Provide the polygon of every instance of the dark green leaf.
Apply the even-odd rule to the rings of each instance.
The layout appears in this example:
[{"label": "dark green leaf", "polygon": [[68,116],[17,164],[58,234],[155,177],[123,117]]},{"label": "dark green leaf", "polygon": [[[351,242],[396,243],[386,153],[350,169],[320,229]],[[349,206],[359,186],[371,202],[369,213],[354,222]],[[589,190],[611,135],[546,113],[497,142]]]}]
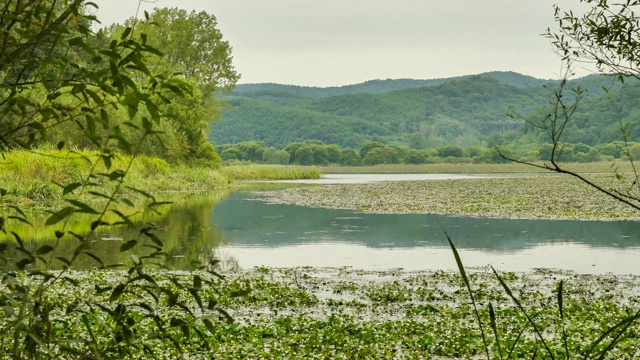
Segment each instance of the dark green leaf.
[{"label": "dark green leaf", "polygon": [[204,322],[205,326],[207,329],[211,334],[215,334],[216,332],[216,330],[214,326],[210,320],[205,318],[204,320],[203,318],[203,324]]},{"label": "dark green leaf", "polygon": [[72,192],[76,189],[82,186],[82,184],[78,182],[74,182],[76,183],[72,183],[65,186],[63,190],[63,196]]},{"label": "dark green leaf", "polygon": [[126,242],[120,246],[120,252],[124,252],[129,250],[136,246],[137,244],[137,240],[133,239]]},{"label": "dark green leaf", "polygon": [[65,142],[63,141],[59,141],[61,142],[58,142],[56,146],[57,150],[62,150],[64,148],[65,144]]},{"label": "dark green leaf", "polygon": [[123,40],[127,38],[131,33],[132,32],[132,28],[131,27],[127,27],[123,32],[123,33],[120,38]]},{"label": "dark green leaf", "polygon": [[122,219],[122,223],[126,224],[129,228],[135,228],[135,224],[131,221],[130,216],[127,216],[120,212],[120,211],[113,209],[109,210],[114,213],[119,217]]},{"label": "dark green leaf", "polygon": [[36,251],[36,255],[44,255],[51,252],[54,248],[52,246],[48,245],[41,245]]},{"label": "dark green leaf", "polygon": [[227,321],[229,323],[233,323],[234,321],[230,314],[223,309],[217,308],[219,309],[215,309],[221,314],[222,314]]},{"label": "dark green leaf", "polygon": [[185,324],[185,321],[181,319],[175,318],[171,318],[170,321],[170,326],[172,327],[176,327],[181,326]]},{"label": "dark green leaf", "polygon": [[79,286],[79,281],[75,279],[68,276],[65,276],[61,279],[67,282],[76,287]]},{"label": "dark green leaf", "polygon": [[74,200],[70,199],[66,201],[77,207],[74,211],[80,213],[94,214],[98,214],[100,213],[88,205],[84,203]]},{"label": "dark green leaf", "polygon": [[30,222],[25,219],[21,217],[13,216],[8,216],[8,219],[13,219],[21,222],[26,224],[30,226],[33,226]]},{"label": "dark green leaf", "polygon": [[92,253],[88,252],[83,252],[83,254],[90,257],[100,264],[103,269],[105,266],[104,262],[98,257]]},{"label": "dark green leaf", "polygon": [[24,270],[26,266],[34,262],[34,260],[30,258],[26,259],[23,259],[19,261],[16,265],[19,270]]},{"label": "dark green leaf", "polygon": [[109,301],[112,302],[117,301],[125,290],[126,284],[118,284],[113,290],[110,296]]},{"label": "dark green leaf", "polygon": [[45,226],[49,226],[54,225],[63,220],[69,216],[73,213],[74,209],[73,207],[66,207],[61,210],[52,214],[45,222]]},{"label": "dark green leaf", "polygon": [[71,263],[68,259],[61,257],[56,257],[56,259],[60,261],[66,265],[66,266],[70,266],[71,264]]}]

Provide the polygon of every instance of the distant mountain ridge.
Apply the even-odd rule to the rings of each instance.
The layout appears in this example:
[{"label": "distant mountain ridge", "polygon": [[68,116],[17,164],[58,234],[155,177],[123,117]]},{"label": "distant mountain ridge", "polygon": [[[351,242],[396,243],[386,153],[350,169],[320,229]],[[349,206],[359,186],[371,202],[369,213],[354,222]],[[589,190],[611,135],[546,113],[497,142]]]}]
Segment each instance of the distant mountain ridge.
[{"label": "distant mountain ridge", "polygon": [[[210,140],[217,144],[234,143],[246,141],[260,141],[280,149],[292,142],[314,139],[344,147],[358,148],[369,139],[389,144],[406,145],[411,134],[422,133],[430,147],[453,144],[463,147],[493,143],[509,132],[511,141],[525,122],[508,116],[512,107],[520,116],[533,117],[537,108],[547,105],[553,89],[559,84],[559,80],[546,80],[511,72],[495,71],[481,74],[430,80],[401,79],[373,80],[358,84],[326,88],[276,84],[241,84],[225,99],[235,110],[225,110],[221,120],[213,124]],[[609,76],[591,75],[568,82],[567,90],[579,86],[584,90],[580,115],[589,126],[599,126],[591,133],[606,134],[610,139],[618,123],[609,118],[597,125],[595,114],[606,114],[611,102],[601,100],[606,96],[612,96],[624,89],[635,93],[633,86],[639,82],[631,79],[622,85]],[[600,140],[587,136],[590,131],[584,131],[583,142],[595,143]],[[633,98],[629,95],[620,98]]]},{"label": "distant mountain ridge", "polygon": [[498,80],[502,84],[520,87],[541,86],[549,82],[554,82],[554,80],[543,80],[513,72],[506,72],[495,71],[474,75],[467,75],[454,77],[435,79],[420,80],[412,79],[389,79],[383,80],[379,79],[366,81],[359,84],[348,85],[336,87],[311,87],[295,85],[287,85],[271,83],[247,84],[241,84],[237,86],[232,95],[238,95],[242,96],[245,93],[260,91],[275,91],[291,93],[313,98],[351,94],[365,93],[376,94],[408,88],[439,85],[453,81],[459,80],[473,76],[479,76],[491,78]]}]

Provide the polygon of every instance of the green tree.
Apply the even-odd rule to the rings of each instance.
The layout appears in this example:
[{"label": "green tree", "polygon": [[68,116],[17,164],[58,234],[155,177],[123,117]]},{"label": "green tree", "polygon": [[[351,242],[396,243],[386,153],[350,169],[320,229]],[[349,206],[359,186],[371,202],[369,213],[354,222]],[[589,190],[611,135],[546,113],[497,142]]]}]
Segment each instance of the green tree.
[{"label": "green tree", "polygon": [[211,122],[220,118],[224,103],[219,101],[220,96],[233,90],[239,77],[232,64],[231,48],[227,41],[224,41],[215,17],[205,12],[189,12],[176,8],[156,8],[149,16],[148,20],[142,21],[132,18],[128,19],[123,25],[113,25],[108,30],[110,38],[117,38],[129,27],[137,26],[145,35],[148,44],[162,50],[163,57],[150,57],[146,59],[146,67],[155,72],[179,77],[194,86],[194,91],[189,96],[172,98],[170,103],[163,105],[174,121],[171,122],[176,132],[185,135],[187,141],[183,144],[186,152],[184,160],[196,159],[215,160],[210,158],[213,148],[207,140]]},{"label": "green tree", "polygon": [[479,155],[481,152],[483,148],[482,148],[478,146],[473,146],[466,149],[465,150],[466,155],[470,158],[472,158]]},{"label": "green tree", "polygon": [[263,154],[266,149],[265,143],[254,141],[244,142],[236,144],[235,147],[239,150],[240,154],[239,159],[244,160],[255,162],[259,162],[263,160]]},{"label": "green tree", "polygon": [[409,136],[408,142],[409,148],[414,149],[419,149],[417,150],[425,149],[427,146],[427,142],[424,136],[421,132],[415,132]]},{"label": "green tree", "polygon": [[290,157],[289,153],[283,150],[278,150],[276,153],[276,164],[285,165],[289,164],[290,162]]},{"label": "green tree", "polygon": [[449,145],[438,149],[439,155],[441,157],[456,157],[456,158],[465,156],[464,155],[464,151],[459,147],[454,145]]},{"label": "green tree", "polygon": [[376,148],[382,148],[386,146],[382,143],[377,141],[367,141],[361,148],[359,154],[361,159],[365,160],[364,159],[368,153],[372,150]]},{"label": "green tree", "polygon": [[327,162],[335,164],[339,163],[342,150],[338,145],[335,144],[325,145],[325,149],[327,153]]},{"label": "green tree", "polygon": [[409,164],[421,164],[426,163],[427,159],[426,155],[423,151],[412,149],[404,159],[404,163]]},{"label": "green tree", "polygon": [[365,165],[390,164],[396,164],[400,162],[399,154],[398,150],[392,147],[376,147],[369,151],[365,157],[362,161]]},{"label": "green tree", "polygon": [[314,165],[314,151],[311,145],[304,144],[297,148],[295,155],[295,160],[297,164],[304,165]]},{"label": "green tree", "polygon": [[340,165],[347,166],[355,166],[360,165],[361,160],[358,152],[351,148],[346,148],[344,149],[343,149],[340,155],[339,161]]},{"label": "green tree", "polygon": [[305,144],[297,141],[286,146],[283,150],[289,153],[290,161],[290,163],[297,163],[296,153],[299,148]]},{"label": "green tree", "polygon": [[265,149],[263,153],[263,157],[262,161],[267,164],[278,164],[277,151],[274,147],[270,147],[266,149]]}]

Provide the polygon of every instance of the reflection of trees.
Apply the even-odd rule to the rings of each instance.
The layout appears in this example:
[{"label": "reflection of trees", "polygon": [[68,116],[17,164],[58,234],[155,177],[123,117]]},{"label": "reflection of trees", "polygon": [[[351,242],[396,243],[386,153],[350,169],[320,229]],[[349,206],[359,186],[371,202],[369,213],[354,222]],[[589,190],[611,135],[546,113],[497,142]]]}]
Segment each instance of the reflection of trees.
[{"label": "reflection of trees", "polygon": [[[189,269],[193,267],[193,263],[199,261],[207,261],[209,256],[213,254],[213,250],[222,240],[223,236],[222,231],[211,223],[215,203],[226,196],[228,192],[218,192],[210,194],[202,194],[192,195],[177,201],[154,221],[160,229],[157,234],[164,243],[164,250],[168,254],[167,261],[167,267],[175,269]],[[90,241],[90,252],[97,254],[106,264],[129,263],[129,253],[120,253],[119,249],[123,241],[138,238],[138,230],[124,227],[103,227],[98,229],[95,235]],[[24,231],[25,247],[35,250],[39,246],[46,244],[53,245],[53,240],[43,240],[41,233],[42,229],[28,231]],[[68,258],[79,244],[71,238],[59,244],[59,254]],[[75,264],[74,269],[86,269],[93,268],[100,265],[96,261],[86,256],[81,256]],[[5,242],[9,247],[6,253],[8,257],[20,258],[21,254],[12,247],[14,241],[10,240]],[[143,255],[151,251],[138,244],[135,252],[139,255]],[[63,265],[54,261],[54,267]],[[6,266],[0,262],[0,267]]]},{"label": "reflection of trees", "polygon": [[[436,216],[416,214],[362,214],[349,211],[270,204],[259,201],[245,200],[250,195],[237,193],[216,204],[215,224],[225,231],[225,239],[234,245],[275,247],[296,244],[326,241],[338,241],[362,244],[369,247],[403,247],[448,246]],[[476,249],[492,251],[519,250],[537,245],[570,242],[579,242],[591,247],[640,247],[640,222],[623,221],[616,222],[542,220],[510,220],[439,216],[440,222],[461,249]]]}]

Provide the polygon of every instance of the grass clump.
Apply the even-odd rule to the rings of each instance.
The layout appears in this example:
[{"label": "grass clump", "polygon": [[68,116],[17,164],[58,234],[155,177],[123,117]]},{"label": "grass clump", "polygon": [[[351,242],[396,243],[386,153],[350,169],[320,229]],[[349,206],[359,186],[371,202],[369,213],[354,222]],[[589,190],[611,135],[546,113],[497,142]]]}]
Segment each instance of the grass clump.
[{"label": "grass clump", "polygon": [[267,165],[269,166],[249,164],[251,165],[236,165],[221,167],[220,172],[231,181],[240,180],[287,180],[310,179],[318,179],[321,175],[320,171],[315,167],[289,166]]}]

